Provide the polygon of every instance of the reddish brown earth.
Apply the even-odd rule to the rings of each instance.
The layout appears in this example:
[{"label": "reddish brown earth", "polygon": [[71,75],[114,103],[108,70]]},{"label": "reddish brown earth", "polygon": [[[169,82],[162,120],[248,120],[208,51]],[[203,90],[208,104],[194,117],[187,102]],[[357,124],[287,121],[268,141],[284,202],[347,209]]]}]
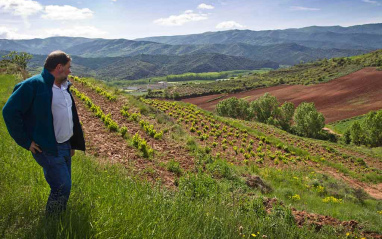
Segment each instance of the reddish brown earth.
[{"label": "reddish brown earth", "polygon": [[281,103],[286,101],[293,102],[296,106],[302,102],[314,102],[317,109],[324,114],[327,123],[348,118],[367,113],[372,110],[377,110],[382,108],[382,71],[375,70],[377,68],[368,67],[348,75],[336,79],[329,82],[316,85],[307,86],[301,85],[283,85],[261,89],[257,89],[239,93],[228,94],[220,99],[209,102],[208,101],[218,97],[220,95],[211,95],[200,97],[185,99],[182,101],[191,103],[210,111],[214,110],[217,103],[222,100],[231,97],[244,98],[249,101],[255,100],[267,92],[277,97]]}]

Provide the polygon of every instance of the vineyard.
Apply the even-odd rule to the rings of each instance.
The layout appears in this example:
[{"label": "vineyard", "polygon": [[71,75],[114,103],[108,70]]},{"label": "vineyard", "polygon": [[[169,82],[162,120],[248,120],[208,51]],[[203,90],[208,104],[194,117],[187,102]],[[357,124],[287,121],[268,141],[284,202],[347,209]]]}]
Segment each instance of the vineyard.
[{"label": "vineyard", "polygon": [[[160,180],[165,186],[182,188],[183,178],[187,175],[202,172],[219,180],[235,181],[248,174],[244,171],[253,169],[298,170],[308,168],[320,174],[323,173],[337,180],[345,182],[358,190],[363,191],[374,198],[381,199],[382,165],[381,160],[372,155],[367,155],[347,147],[315,140],[308,140],[260,123],[235,120],[219,117],[211,113],[198,108],[194,105],[180,102],[141,98],[137,100],[128,96],[110,94],[101,87],[89,83],[84,79],[74,77],[74,86],[73,91],[85,104],[88,108],[87,113],[93,112],[93,117],[98,117],[98,121],[104,124],[103,128],[111,133],[118,142],[126,142],[124,146],[108,146],[107,152],[91,145],[92,154],[114,159],[117,157],[123,164],[153,182]],[[321,198],[323,204],[343,204],[344,197],[337,193],[331,194],[331,186],[318,183],[312,189],[308,182],[305,191],[317,190],[317,195],[327,195]],[[92,145],[100,145],[104,137],[98,139],[90,132],[85,123],[84,128]],[[293,203],[299,202],[302,194],[284,194],[281,198],[285,197]],[[124,156],[129,158],[127,163],[123,161]],[[80,108],[81,114],[85,114],[84,109]],[[265,189],[260,190],[265,193],[270,193]],[[99,108],[105,110],[100,113]],[[88,102],[93,100],[93,105]],[[123,148],[129,153],[124,153]],[[173,146],[177,150],[171,150]]]},{"label": "vineyard", "polygon": [[[159,238],[180,237],[253,238],[257,237],[268,238],[380,238],[382,233],[381,222],[382,207],[381,203],[382,163],[381,159],[371,154],[367,154],[350,147],[294,136],[269,125],[220,117],[189,103],[153,99],[137,98],[124,94],[97,81],[71,76],[71,87],[85,135],[88,155],[77,153],[74,159],[73,190],[70,207],[77,208],[64,217],[61,225],[49,232],[42,226],[44,219],[40,219],[39,205],[24,202],[23,196],[35,201],[42,196],[41,192],[17,189],[12,186],[15,164],[25,151],[14,150],[18,155],[1,159],[2,188],[5,192],[0,201],[7,205],[1,208],[1,215],[11,215],[15,218],[25,213],[25,221],[17,222],[12,218],[7,220],[0,216],[0,233],[21,237],[30,234],[45,236],[49,233],[63,237],[79,235],[84,238],[93,237],[126,237],[143,238],[152,237]],[[33,160],[26,160],[21,167],[25,167],[28,174],[38,175],[38,168],[27,165]],[[6,136],[0,148],[5,156],[6,148],[17,148]],[[40,178],[33,181],[25,179],[24,187],[29,188],[28,183],[43,182]],[[148,186],[141,186],[146,181]],[[12,88],[8,87],[7,95]]]}]

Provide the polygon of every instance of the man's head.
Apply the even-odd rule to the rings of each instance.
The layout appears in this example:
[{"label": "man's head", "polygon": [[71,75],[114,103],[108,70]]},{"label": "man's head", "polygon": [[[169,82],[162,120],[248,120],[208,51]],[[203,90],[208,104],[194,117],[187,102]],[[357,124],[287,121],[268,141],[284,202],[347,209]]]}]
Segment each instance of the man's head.
[{"label": "man's head", "polygon": [[55,76],[55,79],[61,81],[67,78],[68,76],[71,72],[70,68],[71,66],[71,59],[69,55],[62,51],[58,50],[49,54],[45,61],[44,68],[45,68],[51,73]]}]

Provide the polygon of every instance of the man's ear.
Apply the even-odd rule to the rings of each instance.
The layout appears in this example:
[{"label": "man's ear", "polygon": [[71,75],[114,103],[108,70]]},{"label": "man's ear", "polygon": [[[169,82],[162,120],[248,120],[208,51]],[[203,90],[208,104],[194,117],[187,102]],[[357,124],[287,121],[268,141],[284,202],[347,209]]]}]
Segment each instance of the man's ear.
[{"label": "man's ear", "polygon": [[58,70],[56,71],[61,72],[63,67],[62,64],[59,64],[57,65],[55,70]]}]

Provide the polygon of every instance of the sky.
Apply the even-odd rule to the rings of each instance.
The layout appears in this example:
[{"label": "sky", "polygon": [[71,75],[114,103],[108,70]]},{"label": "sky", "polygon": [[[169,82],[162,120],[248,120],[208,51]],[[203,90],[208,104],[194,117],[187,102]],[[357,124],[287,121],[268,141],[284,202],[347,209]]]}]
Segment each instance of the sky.
[{"label": "sky", "polygon": [[311,26],[333,26],[338,25],[344,27],[372,23],[382,23],[382,0],[226,0],[68,0],[62,1],[50,0],[0,0],[0,39],[21,39],[44,38],[55,36],[62,36],[115,39],[134,39],[153,36],[167,36],[193,34],[214,31],[221,31],[234,29],[269,30],[306,27]]}]

